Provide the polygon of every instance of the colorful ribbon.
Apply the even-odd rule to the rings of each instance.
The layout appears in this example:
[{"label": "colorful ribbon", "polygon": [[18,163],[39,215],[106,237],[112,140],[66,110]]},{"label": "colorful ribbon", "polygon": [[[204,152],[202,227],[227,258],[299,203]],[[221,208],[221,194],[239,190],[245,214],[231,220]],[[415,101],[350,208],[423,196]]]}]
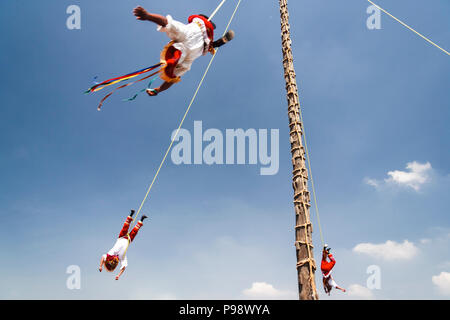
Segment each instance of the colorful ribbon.
[{"label": "colorful ribbon", "polygon": [[119,77],[114,78],[107,80],[95,85],[88,89],[85,93],[97,92],[108,86],[112,85],[131,79],[140,75],[154,70],[162,65],[162,63],[161,63],[156,64],[156,65],[136,71],[132,73]]},{"label": "colorful ribbon", "polygon": [[[158,69],[157,71],[145,77],[138,80],[118,87],[105,96],[100,102],[97,109],[100,111],[103,104],[105,100],[109,98],[112,94],[118,90],[134,84],[140,82],[149,78],[159,73],[160,72]],[[157,78],[153,79],[152,78],[152,83],[155,79]],[[144,88],[143,92],[145,90]],[[136,96],[138,95],[137,93]],[[133,98],[132,100],[134,100]]]},{"label": "colorful ribbon", "polygon": [[[108,80],[106,80],[100,83],[95,83],[95,85],[88,89],[85,93],[97,92],[105,88],[105,87],[113,85],[124,81],[129,80],[143,74],[153,71],[159,67],[163,65],[163,63],[159,63],[150,67],[139,70],[120,77],[113,78]],[[161,72],[161,69],[159,69],[147,76],[138,80],[118,87],[105,96],[100,102],[98,106],[99,112],[105,100],[111,96],[115,91],[145,80]],[[124,101],[133,101],[137,97],[139,93],[144,91],[147,89],[144,89],[139,92],[129,99]],[[150,80],[148,87],[149,89],[151,85],[158,77],[158,76]],[[97,77],[93,79],[96,80]]]}]

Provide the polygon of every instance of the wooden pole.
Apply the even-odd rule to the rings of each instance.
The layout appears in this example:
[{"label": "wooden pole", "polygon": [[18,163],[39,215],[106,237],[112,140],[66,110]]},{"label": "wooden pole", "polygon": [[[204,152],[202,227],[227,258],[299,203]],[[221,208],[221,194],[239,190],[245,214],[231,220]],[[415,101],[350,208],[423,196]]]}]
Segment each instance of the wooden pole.
[{"label": "wooden pole", "polygon": [[310,194],[308,190],[308,171],[306,166],[305,151],[302,140],[303,128],[299,115],[300,107],[298,89],[296,79],[296,75],[294,67],[290,33],[289,14],[287,4],[287,0],[279,0],[281,19],[281,28],[283,59],[284,73],[286,84],[290,133],[290,137],[293,171],[294,206],[295,210],[295,242],[297,261],[297,268],[299,295],[299,300],[317,300],[318,296],[315,284],[315,277],[314,275],[316,268],[313,252],[312,237],[312,226],[310,218]]}]

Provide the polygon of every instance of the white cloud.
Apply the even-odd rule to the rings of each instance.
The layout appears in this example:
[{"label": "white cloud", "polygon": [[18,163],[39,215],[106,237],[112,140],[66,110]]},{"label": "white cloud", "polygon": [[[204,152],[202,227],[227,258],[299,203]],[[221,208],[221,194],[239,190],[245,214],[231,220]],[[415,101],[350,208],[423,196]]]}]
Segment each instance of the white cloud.
[{"label": "white cloud", "polygon": [[432,281],[435,286],[437,286],[441,294],[450,296],[450,273],[448,272],[441,272],[440,274],[432,277]]},{"label": "white cloud", "polygon": [[295,293],[288,291],[282,291],[275,288],[272,285],[265,282],[254,282],[251,287],[251,288],[243,290],[243,294],[248,298],[253,299],[259,299],[263,300],[265,299],[269,300],[284,299],[298,299]]},{"label": "white cloud", "polygon": [[365,181],[365,183],[376,188],[378,188],[380,184],[379,181],[378,181],[374,179],[366,178]]},{"label": "white cloud", "polygon": [[398,243],[394,241],[389,240],[385,243],[379,244],[363,243],[356,245],[353,249],[354,252],[368,255],[372,257],[390,261],[397,260],[409,260],[418,254],[419,250],[413,243],[406,240],[402,243]]},{"label": "white cloud", "polygon": [[413,162],[407,163],[406,169],[410,171],[403,171],[397,170],[388,172],[388,176],[390,176],[390,178],[384,180],[388,183],[393,183],[398,185],[410,187],[414,189],[415,191],[419,191],[421,186],[427,182],[431,179],[429,174],[432,168],[429,162],[422,164],[415,161]]},{"label": "white cloud", "polygon": [[348,287],[347,294],[347,296],[352,299],[370,300],[375,298],[373,293],[372,290],[371,290],[366,287],[357,284],[353,284]]},{"label": "white cloud", "polygon": [[[387,185],[404,187],[411,188],[416,191],[420,191],[421,187],[425,184],[431,180],[431,175],[432,167],[429,162],[422,164],[418,162],[415,161],[407,163],[406,168],[408,170],[404,171],[398,170],[390,171],[386,174],[390,177],[385,179],[384,180],[384,184]],[[364,178],[365,183],[376,188],[382,187],[383,182],[375,179],[369,178]]]}]

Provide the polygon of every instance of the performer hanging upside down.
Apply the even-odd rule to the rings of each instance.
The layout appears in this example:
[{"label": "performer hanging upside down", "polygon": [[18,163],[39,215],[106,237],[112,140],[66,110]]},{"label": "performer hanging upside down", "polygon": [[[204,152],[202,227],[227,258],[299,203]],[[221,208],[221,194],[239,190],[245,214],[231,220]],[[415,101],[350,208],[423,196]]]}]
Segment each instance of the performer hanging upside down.
[{"label": "performer hanging upside down", "polygon": [[[328,247],[328,245],[325,245],[323,251],[321,264],[321,268],[323,276],[323,284],[325,292],[329,295],[333,287],[334,288],[338,289],[346,293],[345,289],[338,286],[331,275],[332,270],[335,265],[336,262],[333,256],[330,252],[331,248]],[[330,261],[327,260],[329,259]]]},{"label": "performer hanging upside down", "polygon": [[161,78],[165,81],[159,88],[145,90],[149,96],[155,96],[159,93],[168,89],[174,84],[181,80],[181,76],[191,69],[191,65],[197,58],[208,53],[214,54],[216,48],[221,46],[234,38],[234,31],[228,31],[225,36],[214,42],[214,30],[216,27],[214,23],[208,20],[208,17],[202,14],[189,16],[187,24],[174,20],[170,15],[165,16],[150,13],[140,6],[134,9],[134,14],[138,20],[155,22],[158,25],[157,30],[166,33],[172,41],[164,48],[161,54],[161,62],[165,66],[161,73]]},{"label": "performer hanging upside down", "polygon": [[143,215],[140,220],[128,235],[129,226],[133,219],[132,217],[136,211],[132,210],[130,214],[127,218],[124,224],[117,240],[115,244],[111,250],[106,254],[102,255],[100,263],[99,271],[102,272],[104,265],[106,270],[110,272],[114,271],[118,264],[121,263],[120,273],[117,275],[115,279],[118,280],[125,270],[128,265],[126,254],[129,244],[133,241],[147,216]]}]

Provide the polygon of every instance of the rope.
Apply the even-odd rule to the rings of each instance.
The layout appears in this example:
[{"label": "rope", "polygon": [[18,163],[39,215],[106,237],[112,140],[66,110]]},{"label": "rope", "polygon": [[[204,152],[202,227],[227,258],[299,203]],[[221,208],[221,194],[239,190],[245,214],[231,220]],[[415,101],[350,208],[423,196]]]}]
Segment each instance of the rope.
[{"label": "rope", "polygon": [[[320,217],[317,198],[315,190],[315,186],[312,171],[311,163],[307,144],[306,133],[303,122],[303,118],[301,109],[301,105],[299,105],[299,113],[302,131],[303,133],[303,139],[305,147],[305,151],[307,158],[309,174],[311,182],[311,187],[313,196],[313,200],[315,205],[315,210],[318,222],[320,236],[322,244],[322,247],[324,247],[325,243],[322,230]],[[297,130],[297,134],[298,136],[298,132]],[[301,139],[300,136],[299,139]]]},{"label": "rope", "polygon": [[128,231],[127,235],[128,243],[123,255],[123,257],[126,257],[127,249],[128,251],[129,246],[131,243],[130,233]]},{"label": "rope", "polygon": [[[218,51],[218,48],[213,55],[206,69],[190,102],[179,125],[175,134],[172,139],[170,144],[159,166],[148,189],[145,196],[140,205],[132,222],[133,223],[139,214],[143,207],[159,174],[161,169],[164,164],[169,153],[173,145],[190,110],[204,81],[215,58]],[[223,36],[226,34],[234,18],[242,0],[239,0],[233,13],[223,34]]]},{"label": "rope", "polygon": [[[316,192],[315,187],[310,158],[307,142],[306,133],[304,126],[302,111],[300,105],[299,111],[301,126],[303,134],[303,139],[305,147],[305,151],[307,158],[309,173],[311,182],[311,186],[315,208],[319,229],[320,236],[323,248],[325,244],[321,223]],[[387,11],[377,5],[370,0],[366,0],[370,3],[382,11],[413,32],[418,35],[422,38],[448,55],[450,55],[450,53],[426,37],[391,14]],[[310,256],[309,248],[308,244],[308,253]]]},{"label": "rope", "polygon": [[215,10],[210,16],[208,19],[208,21],[211,21],[212,19],[217,13],[226,1],[227,0],[223,0],[218,6]]},{"label": "rope", "polygon": [[[303,133],[303,139],[305,147],[304,147],[307,158],[309,170],[309,175],[311,179],[311,186],[313,195],[313,199],[315,204],[315,210],[318,221],[319,231],[322,244],[322,247],[324,247],[324,240],[321,225],[320,218],[317,201],[312,173],[310,160],[307,146],[306,135],[304,127],[300,101],[299,102],[299,109],[300,123],[295,123],[295,126],[299,125]],[[297,227],[305,227],[305,244],[307,248],[308,258],[305,259],[296,264],[298,268],[307,263],[309,268],[310,275],[313,275],[313,268],[316,269],[315,263],[313,267],[312,265],[314,261],[313,256],[311,253],[311,245],[308,238],[308,223],[301,226],[295,226]],[[317,292],[315,281],[311,281],[312,291]],[[302,139],[298,129],[296,127],[295,131],[300,142]],[[302,202],[304,212],[308,211],[304,202]],[[313,295],[313,299],[317,299],[315,295]]]},{"label": "rope", "polygon": [[[310,158],[307,144],[306,131],[305,131],[301,106],[299,105],[300,124],[303,134],[303,139],[305,147],[305,151],[307,158],[309,172],[311,183],[311,187],[313,196],[313,200],[315,205],[315,210],[318,222],[320,236],[323,248],[325,244],[321,224],[317,198],[315,190],[315,187]],[[404,26],[412,31],[416,34],[448,55],[450,55],[450,53],[441,47],[400,20],[385,10],[374,3],[370,0],[366,0],[370,3],[391,17]],[[305,243],[307,247],[308,254],[308,258],[301,261],[297,264],[297,268],[307,263],[309,264],[310,273],[312,274],[311,256],[309,240],[305,239]],[[307,237],[307,227],[305,224],[305,237]],[[300,135],[298,130],[296,130],[299,140],[301,139]],[[313,288],[315,288],[315,284],[313,280]]]},{"label": "rope", "polygon": [[401,24],[428,42],[442,51],[448,55],[450,55],[450,53],[446,50],[441,47],[432,41],[428,38],[423,35],[394,16],[387,11],[371,1],[372,0],[366,0],[370,3],[389,16],[394,19]]},{"label": "rope", "polygon": [[[307,144],[306,133],[304,126],[303,118],[301,109],[301,105],[299,108],[299,112],[301,124],[303,135],[303,139],[305,147],[305,151],[307,158],[309,173],[311,182],[311,186],[315,208],[315,210],[318,222],[320,236],[323,248],[325,244],[321,223],[316,192],[315,187],[311,164],[310,157]],[[391,14],[387,11],[377,5],[370,0],[366,0],[370,3],[382,11],[413,32],[418,35],[422,38],[448,55],[450,55],[450,53],[429,39]]]},{"label": "rope", "polygon": [[[325,244],[321,224],[319,211],[314,182],[308,148],[307,145],[306,132],[304,128],[300,99],[299,100],[299,111],[300,123],[296,122],[295,126],[299,125],[302,132],[303,140],[297,128],[295,130],[299,141],[304,140],[304,147],[307,158],[308,165],[309,175],[311,182],[311,187],[313,195],[313,199],[315,206],[315,210],[318,222],[319,230],[322,246],[323,248]],[[315,271],[317,268],[315,262],[311,253],[311,247],[314,247],[309,243],[307,228],[309,224],[308,223],[295,227],[305,227],[305,244],[307,248],[308,258],[305,259],[297,263],[297,268],[298,268],[307,263],[309,268],[310,275],[313,275],[313,267]],[[315,281],[310,281],[312,288],[312,293],[317,292]],[[302,202],[304,212],[307,212],[306,207],[304,202]],[[313,294],[314,301],[317,297]],[[296,196],[294,194],[294,199]],[[312,265],[314,262],[314,266]]]}]

